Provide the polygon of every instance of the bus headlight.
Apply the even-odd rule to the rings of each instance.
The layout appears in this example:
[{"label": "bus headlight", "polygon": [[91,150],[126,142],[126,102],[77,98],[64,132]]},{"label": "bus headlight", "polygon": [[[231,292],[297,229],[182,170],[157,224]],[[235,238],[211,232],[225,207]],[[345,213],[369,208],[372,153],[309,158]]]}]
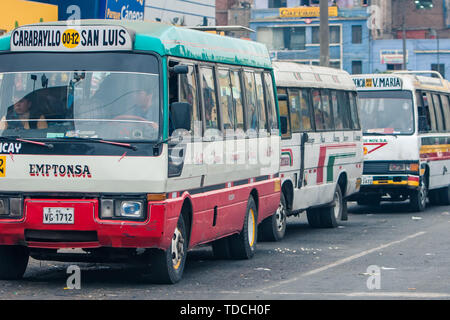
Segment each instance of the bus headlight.
[{"label": "bus headlight", "polygon": [[116,210],[116,215],[119,214],[119,216],[130,218],[143,218],[143,202],[141,201],[132,201],[126,200],[128,201],[117,201],[118,207]]},{"label": "bus headlight", "polygon": [[141,219],[145,218],[145,201],[138,199],[101,199],[100,218],[105,219],[118,219],[122,218],[131,219]]},{"label": "bus headlight", "polygon": [[22,218],[23,214],[23,199],[21,198],[1,198],[0,201],[0,217],[7,218]]},{"label": "bus headlight", "polygon": [[389,166],[389,171],[405,171],[405,164],[403,163],[391,163]]}]

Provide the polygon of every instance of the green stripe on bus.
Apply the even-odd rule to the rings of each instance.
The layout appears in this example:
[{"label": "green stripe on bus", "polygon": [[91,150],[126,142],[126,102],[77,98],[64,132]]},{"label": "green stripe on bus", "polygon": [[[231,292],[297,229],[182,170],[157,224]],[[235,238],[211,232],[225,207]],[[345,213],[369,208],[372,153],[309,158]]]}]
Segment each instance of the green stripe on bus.
[{"label": "green stripe on bus", "polygon": [[344,158],[348,158],[355,157],[356,155],[356,153],[344,153],[340,154],[332,155],[329,157],[329,160],[327,166],[327,182],[332,182],[333,180],[333,170],[334,164],[336,159]]}]

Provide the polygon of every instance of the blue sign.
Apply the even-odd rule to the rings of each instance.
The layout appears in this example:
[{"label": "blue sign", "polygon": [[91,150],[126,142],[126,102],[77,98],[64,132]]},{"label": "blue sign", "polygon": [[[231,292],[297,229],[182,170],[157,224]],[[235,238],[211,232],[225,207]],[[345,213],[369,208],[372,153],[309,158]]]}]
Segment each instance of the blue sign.
[{"label": "blue sign", "polygon": [[145,0],[106,0],[105,13],[105,19],[126,20],[144,20]]}]

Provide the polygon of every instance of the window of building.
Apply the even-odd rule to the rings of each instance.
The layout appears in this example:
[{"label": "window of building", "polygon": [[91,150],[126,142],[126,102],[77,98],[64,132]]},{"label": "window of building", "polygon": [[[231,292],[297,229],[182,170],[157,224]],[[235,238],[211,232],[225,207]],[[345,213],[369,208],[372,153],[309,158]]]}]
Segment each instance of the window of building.
[{"label": "window of building", "polygon": [[287,0],[269,0],[268,3],[268,8],[282,8],[287,7]]},{"label": "window of building", "polygon": [[306,40],[305,31],[305,27],[282,27],[284,28],[276,27],[259,27],[257,30],[257,41],[265,44],[269,50],[305,50]]},{"label": "window of building", "polygon": [[362,26],[360,25],[353,25],[352,28],[352,43],[355,44],[361,44],[362,42]]},{"label": "window of building", "polygon": [[[340,42],[340,26],[330,26],[329,33],[329,40],[330,44],[339,44]],[[318,26],[313,26],[312,29],[312,43],[315,44],[320,44],[320,27]]]},{"label": "window of building", "polygon": [[402,64],[387,64],[387,70],[402,70]]},{"label": "window of building", "polygon": [[445,78],[445,64],[431,64],[431,70],[438,71],[442,76],[443,77]]},{"label": "window of building", "polygon": [[362,74],[362,61],[356,60],[357,61],[352,61],[352,74]]}]

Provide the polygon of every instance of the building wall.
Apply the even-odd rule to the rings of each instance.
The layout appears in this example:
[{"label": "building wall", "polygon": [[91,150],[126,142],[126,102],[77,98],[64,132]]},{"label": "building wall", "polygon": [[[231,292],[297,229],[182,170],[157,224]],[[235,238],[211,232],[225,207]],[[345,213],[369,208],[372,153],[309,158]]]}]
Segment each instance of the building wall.
[{"label": "building wall", "polygon": [[[440,64],[444,64],[445,75],[444,73],[446,79],[450,79],[450,39],[439,39],[439,52],[438,49],[438,39],[406,39],[407,59],[407,70],[431,70],[433,64],[437,64],[438,60]],[[402,41],[398,39],[393,39],[391,40],[376,40],[372,42],[372,54],[373,60],[371,72],[375,73],[388,71],[388,66],[386,63],[382,63],[381,56],[382,51],[396,50],[402,55]]]},{"label": "building wall", "polygon": [[[256,31],[256,34],[252,34],[251,38],[267,44],[273,58],[277,60],[285,60],[311,64],[318,64],[320,59],[320,47],[319,43],[313,43],[313,28],[318,29],[320,23],[318,18],[279,18],[279,8],[264,8],[260,9],[253,9],[250,24],[250,28]],[[353,63],[361,65],[361,73],[367,73],[371,70],[369,61],[371,56],[370,45],[370,31],[367,25],[368,14],[366,8],[359,7],[355,8],[340,8],[338,11],[338,17],[330,17],[329,21],[330,27],[336,27],[340,29],[339,43],[330,43],[330,65],[334,67],[342,68],[351,74],[353,71]],[[270,44],[279,44],[281,35],[280,28],[301,28],[305,27],[305,44],[303,49],[294,50]],[[361,43],[352,43],[352,27],[357,25],[361,27]],[[271,34],[271,30],[276,30],[274,34]],[[287,35],[293,31],[286,31]],[[260,7],[263,7],[260,2]]]},{"label": "building wall", "polygon": [[394,32],[402,28],[403,14],[405,18],[405,28],[414,30],[423,29],[431,29],[429,28],[436,29],[440,38],[450,38],[450,30],[447,26],[446,17],[448,13],[448,5],[450,1],[446,0],[433,0],[433,9],[417,9],[414,1],[406,0],[396,0],[392,2],[392,27]]},{"label": "building wall", "polygon": [[215,25],[216,23],[216,5],[215,0],[147,0],[145,3],[145,20],[152,21],[160,21],[166,23],[188,26]]}]

